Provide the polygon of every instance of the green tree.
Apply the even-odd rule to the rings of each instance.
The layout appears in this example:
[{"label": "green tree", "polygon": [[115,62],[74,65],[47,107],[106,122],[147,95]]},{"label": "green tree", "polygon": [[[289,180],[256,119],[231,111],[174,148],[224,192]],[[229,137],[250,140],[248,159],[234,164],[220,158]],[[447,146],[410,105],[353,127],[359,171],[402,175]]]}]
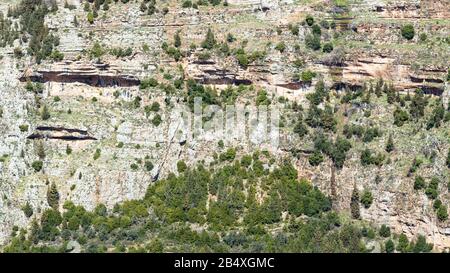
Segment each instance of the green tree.
[{"label": "green tree", "polygon": [[300,138],[301,138],[308,134],[308,130],[306,125],[301,121],[299,121],[295,126],[293,130],[294,132],[294,133],[298,134]]},{"label": "green tree", "polygon": [[447,208],[443,205],[441,205],[437,210],[437,214],[438,220],[442,222],[447,220],[448,219],[448,215]]},{"label": "green tree", "polygon": [[286,47],[285,43],[283,42],[281,42],[277,44],[275,48],[277,50],[281,53],[283,53],[285,51]]},{"label": "green tree", "polygon": [[363,195],[361,197],[361,202],[364,206],[366,209],[370,207],[373,202],[373,197],[371,192],[367,190],[366,189],[363,193]]},{"label": "green tree", "polygon": [[407,237],[404,233],[400,234],[398,241],[397,250],[398,251],[404,253],[408,252],[409,246],[409,242]]},{"label": "green tree", "polygon": [[56,210],[58,210],[59,204],[60,196],[55,183],[53,181],[51,185],[48,189],[47,192],[47,202],[50,207]]},{"label": "green tree", "polygon": [[181,40],[180,33],[178,30],[174,36],[174,46],[178,48],[181,46]]},{"label": "green tree", "polygon": [[447,154],[446,163],[447,167],[450,168],[450,149],[449,149]]},{"label": "green tree", "polygon": [[406,39],[410,40],[414,38],[415,33],[414,26],[412,24],[408,24],[401,27],[401,35]]},{"label": "green tree", "polygon": [[385,249],[386,253],[390,253],[394,252],[395,248],[394,242],[390,239],[387,241],[386,241],[385,245]]},{"label": "green tree", "polygon": [[387,238],[391,236],[391,232],[389,227],[384,224],[380,227],[379,234],[382,237]]},{"label": "green tree", "polygon": [[93,12],[88,12],[87,17],[88,22],[91,24],[95,23],[94,22],[94,16]]},{"label": "green tree", "polygon": [[395,147],[394,148],[394,144],[393,139],[391,133],[388,138],[388,140],[386,144],[385,150],[389,153],[393,151]]},{"label": "green tree", "polygon": [[421,235],[419,235],[412,249],[414,253],[425,253],[429,252],[433,249],[433,245],[426,242],[426,240],[425,236]]},{"label": "green tree", "polygon": [[42,108],[41,112],[41,116],[42,120],[48,120],[50,117],[50,113],[47,106],[45,104]]},{"label": "green tree", "polygon": [[22,207],[22,210],[27,218],[30,218],[33,214],[33,209],[29,202],[25,202],[27,203]]},{"label": "green tree", "polygon": [[177,169],[179,173],[182,173],[186,171],[188,167],[187,167],[186,163],[182,160],[180,161],[178,161],[177,164]]},{"label": "green tree", "polygon": [[360,201],[359,196],[359,192],[355,184],[352,193],[350,206],[352,218],[355,219],[360,219],[360,209],[359,205]]},{"label": "green tree", "polygon": [[323,52],[329,53],[333,51],[334,47],[333,49],[333,44],[330,42],[326,42],[328,43],[324,43],[323,48],[322,47]]},{"label": "green tree", "polygon": [[305,38],[305,43],[307,47],[313,50],[319,50],[321,47],[320,37],[317,35],[307,35]]},{"label": "green tree", "polygon": [[420,190],[424,188],[425,188],[426,184],[424,178],[420,176],[416,176],[415,178],[414,187],[415,190]]},{"label": "green tree", "polygon": [[311,15],[307,15],[305,20],[308,26],[312,26],[314,23],[314,19]]},{"label": "green tree", "polygon": [[37,172],[41,171],[43,167],[43,162],[39,160],[35,161],[32,164],[32,168]]},{"label": "green tree", "polygon": [[216,45],[216,41],[214,35],[214,34],[211,29],[212,28],[208,28],[208,30],[205,38],[201,45],[203,48],[207,49],[211,49]]},{"label": "green tree", "polygon": [[321,152],[317,150],[315,150],[312,155],[309,156],[308,160],[310,165],[313,166],[317,166],[324,161],[324,158]]}]

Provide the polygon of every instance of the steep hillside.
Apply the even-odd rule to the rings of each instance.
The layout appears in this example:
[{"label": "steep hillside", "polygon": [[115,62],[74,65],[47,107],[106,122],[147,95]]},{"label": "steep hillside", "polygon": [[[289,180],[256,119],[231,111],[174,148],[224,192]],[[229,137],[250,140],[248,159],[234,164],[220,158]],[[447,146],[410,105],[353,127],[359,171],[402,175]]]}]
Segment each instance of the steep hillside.
[{"label": "steep hillside", "polygon": [[[6,251],[224,251],[327,252],[394,251],[426,252],[431,250],[442,251],[450,248],[450,224],[447,211],[450,203],[450,103],[450,1],[320,0],[207,0],[193,1],[153,0],[8,0],[0,2],[0,243]],[[260,117],[241,111],[245,123],[222,121],[219,127],[201,131],[185,118],[195,112],[195,97],[202,97],[202,109],[212,111],[196,121],[210,121],[221,116],[230,104],[238,108],[262,106],[279,110],[279,126],[252,125],[256,120],[275,125],[276,116]]]}]

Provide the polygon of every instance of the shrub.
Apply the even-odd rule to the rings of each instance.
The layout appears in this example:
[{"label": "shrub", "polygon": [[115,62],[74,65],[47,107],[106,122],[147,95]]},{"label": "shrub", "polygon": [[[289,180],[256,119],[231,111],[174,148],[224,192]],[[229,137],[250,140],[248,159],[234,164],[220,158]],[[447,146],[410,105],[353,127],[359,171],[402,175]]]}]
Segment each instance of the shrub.
[{"label": "shrub", "polygon": [[46,120],[50,119],[50,113],[47,106],[45,104],[42,108],[41,112],[41,116],[42,120]]},{"label": "shrub", "polygon": [[268,97],[267,91],[263,90],[260,90],[257,94],[256,100],[256,104],[257,106],[264,105],[269,105],[271,102],[269,98]]},{"label": "shrub", "polygon": [[389,153],[393,151],[395,147],[394,146],[392,135],[389,135],[388,141],[387,141],[385,149],[387,153],[388,152]]},{"label": "shrub", "polygon": [[237,39],[230,33],[228,33],[227,36],[227,42],[231,43],[235,41]]},{"label": "shrub", "polygon": [[436,199],[438,195],[438,187],[440,182],[438,178],[437,177],[433,177],[428,185],[428,186],[425,191],[425,193],[428,197],[428,198],[432,199]]},{"label": "shrub", "polygon": [[142,80],[140,84],[140,89],[146,89],[150,87],[154,87],[158,86],[158,81],[156,79],[152,78],[147,78],[149,79]]},{"label": "shrub", "polygon": [[89,51],[89,56],[92,58],[99,58],[104,55],[107,51],[99,44],[101,43],[95,42],[93,46]]},{"label": "shrub", "polygon": [[33,209],[31,205],[30,206],[29,202],[25,202],[27,203],[22,207],[22,210],[27,218],[30,218],[33,214]]},{"label": "shrub", "polygon": [[283,53],[285,51],[286,47],[285,43],[283,42],[281,42],[277,44],[275,48],[277,50],[281,53]]},{"label": "shrub", "polygon": [[419,37],[419,38],[421,42],[425,42],[427,40],[427,36],[426,33],[421,33]]},{"label": "shrub", "polygon": [[364,206],[366,209],[370,207],[373,202],[373,197],[371,192],[367,190],[365,190],[361,198],[361,202]]},{"label": "shrub", "polygon": [[400,234],[398,241],[397,250],[397,251],[404,253],[408,252],[409,246],[409,241],[407,237],[404,233]]},{"label": "shrub", "polygon": [[430,252],[433,248],[433,244],[430,244],[426,242],[426,238],[422,235],[419,235],[414,245],[411,241],[411,243],[412,251],[415,253],[422,253]]},{"label": "shrub", "polygon": [[316,150],[316,151],[313,152],[313,154],[309,156],[308,160],[310,165],[313,166],[317,166],[324,161],[324,158],[321,152]]},{"label": "shrub", "polygon": [[174,46],[178,48],[181,46],[181,40],[180,33],[178,30],[174,36]]},{"label": "shrub", "polygon": [[43,162],[39,160],[35,161],[32,164],[32,168],[37,172],[41,171],[43,167]]},{"label": "shrub", "polygon": [[379,234],[380,236],[386,238],[391,236],[391,232],[389,227],[384,224],[380,227]]},{"label": "shrub", "polygon": [[385,243],[385,249],[386,253],[390,253],[394,252],[395,248],[394,242],[390,239]]},{"label": "shrub", "polygon": [[51,185],[48,189],[47,192],[47,202],[49,206],[56,210],[58,210],[59,204],[60,196],[55,183],[53,181]]},{"label": "shrub", "polygon": [[316,35],[307,35],[305,38],[305,43],[307,47],[313,50],[319,50],[321,47],[320,37]]},{"label": "shrub", "polygon": [[448,215],[447,208],[445,206],[441,205],[437,210],[437,214],[438,220],[442,222],[447,220],[448,219]]},{"label": "shrub", "polygon": [[94,22],[94,14],[91,12],[90,11],[87,15],[87,19],[90,24],[93,24]]},{"label": "shrub", "polygon": [[399,108],[396,108],[395,112],[394,110],[394,125],[398,126],[399,127],[403,126],[405,122],[406,122],[409,120],[409,116],[407,112]]},{"label": "shrub", "polygon": [[294,132],[294,133],[298,134],[301,138],[308,134],[308,130],[305,124],[301,121],[299,121],[295,126],[293,130]]},{"label": "shrub", "polygon": [[299,26],[297,25],[289,25],[289,28],[292,34],[296,36],[298,36],[299,32]]},{"label": "shrub", "polygon": [[95,153],[94,154],[93,159],[96,160],[99,158],[100,158],[101,154],[101,150],[100,149],[96,149]]},{"label": "shrub", "polygon": [[182,173],[186,171],[187,170],[187,166],[185,162],[181,160],[182,161],[178,161],[177,164],[177,171],[180,173]]},{"label": "shrub", "polygon": [[21,132],[28,132],[29,128],[30,127],[26,124],[21,124],[23,125],[19,125],[19,128]]},{"label": "shrub", "polygon": [[322,20],[320,23],[321,27],[326,28],[324,29],[329,29],[330,27],[330,25],[328,21],[326,20]]},{"label": "shrub", "polygon": [[211,49],[216,45],[216,41],[213,33],[211,29],[212,28],[208,28],[208,30],[206,36],[204,40],[201,44],[202,47],[206,49]]},{"label": "shrub", "polygon": [[146,170],[150,172],[151,171],[152,171],[154,167],[153,163],[149,161],[145,161],[144,166]]},{"label": "shrub", "polygon": [[351,211],[351,215],[353,219],[360,219],[360,209],[359,205],[360,201],[359,192],[355,185],[353,189],[352,195],[351,198],[350,207]]},{"label": "shrub", "polygon": [[316,73],[310,70],[304,70],[303,72],[302,70],[300,77],[302,82],[307,83],[311,83],[313,78],[316,77]]},{"label": "shrub", "polygon": [[312,26],[314,23],[314,19],[311,15],[307,15],[306,19],[305,20],[308,26]]},{"label": "shrub", "polygon": [[439,209],[442,205],[442,204],[441,200],[437,199],[433,202],[433,207],[435,210]]},{"label": "shrub", "polygon": [[319,25],[315,24],[312,26],[312,33],[315,35],[320,36],[321,34],[321,29]]},{"label": "shrub", "polygon": [[50,58],[54,61],[62,61],[64,58],[64,54],[61,52],[57,50],[55,50],[51,53]]},{"label": "shrub", "polygon": [[410,40],[414,38],[415,33],[414,26],[412,24],[409,24],[402,26],[401,30],[401,34],[405,39]]},{"label": "shrub", "polygon": [[239,64],[242,68],[246,69],[248,67],[249,61],[247,56],[244,52],[243,54],[237,54],[236,57]]},{"label": "shrub", "polygon": [[221,161],[233,161],[235,158],[236,154],[236,150],[233,148],[228,148],[227,151],[221,154],[220,155],[219,157]]},{"label": "shrub", "polygon": [[153,117],[153,118],[151,122],[152,122],[152,124],[156,127],[160,125],[162,121],[161,115],[157,114]]},{"label": "shrub", "polygon": [[72,148],[68,145],[66,145],[66,154],[69,155],[72,153]]},{"label": "shrub", "polygon": [[419,190],[425,188],[426,184],[425,185],[425,180],[420,176],[416,176],[414,183],[414,188],[415,190]]},{"label": "shrub", "polygon": [[449,169],[450,167],[450,150],[449,148],[446,160],[446,164]]},{"label": "shrub", "polygon": [[328,42],[324,44],[323,47],[323,52],[329,53],[333,51],[334,47],[333,49],[333,44],[330,42]]},{"label": "shrub", "polygon": [[191,8],[192,6],[192,2],[189,0],[185,0],[182,4],[182,8]]}]

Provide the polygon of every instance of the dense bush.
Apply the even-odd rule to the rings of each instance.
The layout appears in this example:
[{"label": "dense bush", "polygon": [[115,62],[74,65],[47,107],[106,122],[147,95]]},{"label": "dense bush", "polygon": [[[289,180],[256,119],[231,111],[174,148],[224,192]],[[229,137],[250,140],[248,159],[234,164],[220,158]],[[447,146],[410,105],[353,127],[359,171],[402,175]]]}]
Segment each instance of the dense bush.
[{"label": "dense bush", "polygon": [[43,166],[43,162],[39,160],[35,161],[32,164],[32,168],[37,172],[41,171]]},{"label": "dense bush", "polygon": [[414,26],[412,24],[408,24],[401,27],[401,35],[406,39],[410,40],[414,38],[415,34]]},{"label": "dense bush", "polygon": [[321,48],[321,44],[320,37],[317,35],[307,35],[305,38],[305,43],[307,47],[313,50],[318,50]]},{"label": "dense bush", "polygon": [[367,190],[365,190],[362,195],[360,200],[363,205],[365,208],[369,208],[373,202],[373,197],[371,192]]},{"label": "dense bush", "polygon": [[328,43],[324,43],[323,48],[322,47],[323,52],[329,53],[333,51],[334,48],[332,43],[330,42],[326,42]]},{"label": "dense bush", "polygon": [[420,176],[416,176],[415,178],[414,185],[414,189],[417,190],[424,189],[426,186],[425,180]]}]

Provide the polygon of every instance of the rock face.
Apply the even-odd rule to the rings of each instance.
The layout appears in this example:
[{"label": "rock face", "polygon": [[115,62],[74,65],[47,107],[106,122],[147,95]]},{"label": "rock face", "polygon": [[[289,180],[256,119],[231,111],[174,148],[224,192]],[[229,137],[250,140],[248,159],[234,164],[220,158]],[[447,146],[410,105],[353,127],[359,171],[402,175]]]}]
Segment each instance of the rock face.
[{"label": "rock face", "polygon": [[102,63],[96,63],[88,64],[77,62],[65,61],[67,62],[60,63],[44,68],[40,68],[34,71],[27,69],[20,78],[20,81],[24,82],[28,81],[44,83],[48,82],[69,83],[83,83],[91,86],[104,87],[112,86],[125,87],[135,86],[140,84],[140,80],[132,75],[121,74],[117,69],[110,68],[108,64]]},{"label": "rock face", "polygon": [[87,131],[78,129],[72,129],[60,127],[37,126],[35,132],[28,136],[28,139],[54,139],[71,141],[86,140],[97,140],[97,139],[89,135]]},{"label": "rock face", "polygon": [[[0,49],[0,160],[0,244],[7,243],[13,226],[25,227],[30,221],[20,208],[28,201],[37,216],[48,207],[46,196],[49,181],[56,184],[61,196],[61,207],[66,199],[91,209],[101,202],[111,209],[116,203],[143,197],[148,186],[171,173],[177,173],[177,162],[181,160],[192,166],[201,161],[207,165],[215,160],[214,154],[225,151],[217,145],[219,138],[213,131],[200,139],[191,137],[178,112],[186,106],[186,94],[175,87],[174,80],[191,78],[200,83],[220,88],[230,85],[250,87],[236,103],[254,105],[257,90],[265,89],[273,103],[288,108],[282,101],[296,102],[307,108],[306,94],[312,93],[319,78],[338,95],[345,89],[355,89],[382,78],[400,91],[413,91],[418,88],[435,98],[441,96],[444,104],[448,104],[450,88],[446,82],[450,52],[448,44],[450,10],[448,1],[390,1],[366,0],[344,7],[331,5],[333,1],[305,1],[312,3],[302,4],[288,0],[228,0],[229,6],[206,7],[182,9],[176,1],[168,1],[169,13],[143,14],[138,3],[112,4],[108,12],[102,11],[92,24],[86,20],[87,15],[79,1],[68,1],[78,7],[73,10],[65,9],[61,0],[58,12],[47,15],[46,23],[51,31],[60,37],[59,50],[65,55],[62,62],[45,61],[38,65],[28,57],[14,58],[14,48],[20,46],[19,41]],[[307,161],[314,148],[312,140],[300,139],[292,131],[297,115],[286,115],[283,121],[286,127],[280,130],[280,146],[274,147],[253,144],[263,135],[261,127],[247,135],[246,142],[235,138],[225,143],[226,147],[236,147],[240,154],[250,153],[257,149],[270,151],[278,161],[287,157],[294,159],[300,178],[308,178],[323,191],[335,197],[334,207],[343,212],[349,212],[349,202],[354,184],[361,190],[368,189],[374,194],[373,206],[362,210],[362,218],[377,224],[388,224],[397,232],[403,232],[411,238],[423,233],[439,250],[450,247],[450,222],[438,222],[431,200],[413,190],[414,177],[405,176],[417,153],[429,154],[436,149],[436,155],[418,173],[427,179],[436,176],[447,182],[449,176],[445,163],[448,148],[448,123],[439,129],[421,130],[421,124],[411,124],[398,128],[391,124],[394,107],[383,102],[369,109],[362,105],[350,105],[336,111],[342,121],[383,128],[383,136],[373,143],[367,144],[372,150],[383,151],[388,135],[392,134],[396,141],[396,150],[389,163],[382,166],[360,166],[360,153],[366,146],[355,143],[342,170],[331,169],[332,162],[328,159],[316,168]],[[330,53],[305,47],[305,38],[313,31],[303,22],[308,14],[312,14],[319,25],[324,19],[336,23],[336,28],[321,27],[322,42],[333,42],[334,50]],[[98,60],[93,60],[86,53],[98,42],[108,51],[112,49],[130,47],[134,53],[126,57],[117,57],[107,53]],[[199,58],[206,50],[200,47],[208,28],[213,29],[217,43],[210,56]],[[174,36],[178,31],[182,42],[179,49],[183,58],[178,62],[162,48],[163,41],[172,47]],[[401,38],[400,29],[406,22],[413,22],[417,33],[411,41]],[[25,91],[27,81],[43,83],[44,89],[41,95]],[[142,91],[138,86],[148,77],[158,80],[157,86]],[[438,198],[448,207],[450,200],[443,181]],[[249,60],[248,66],[240,65],[235,53],[242,48]],[[318,74],[311,82],[303,82],[299,74],[309,70]],[[44,171],[36,172],[31,166],[36,159],[43,161]],[[50,118],[43,121],[40,115],[43,104],[49,107]],[[227,39],[230,32],[237,40],[229,42],[229,52],[220,47]],[[0,3],[0,9],[6,14],[9,3]],[[78,251],[80,247],[72,242],[67,250]],[[147,111],[157,102],[161,109],[157,111]],[[39,154],[39,144],[44,146],[46,155]],[[154,169],[146,169],[145,162],[151,162]],[[293,26],[298,26],[298,34],[293,34]],[[420,37],[423,32],[428,36],[423,42]],[[74,17],[78,18],[79,26],[73,24]],[[243,133],[245,126],[234,128]],[[363,116],[370,111],[371,119]],[[159,115],[161,123],[154,122]]]}]

